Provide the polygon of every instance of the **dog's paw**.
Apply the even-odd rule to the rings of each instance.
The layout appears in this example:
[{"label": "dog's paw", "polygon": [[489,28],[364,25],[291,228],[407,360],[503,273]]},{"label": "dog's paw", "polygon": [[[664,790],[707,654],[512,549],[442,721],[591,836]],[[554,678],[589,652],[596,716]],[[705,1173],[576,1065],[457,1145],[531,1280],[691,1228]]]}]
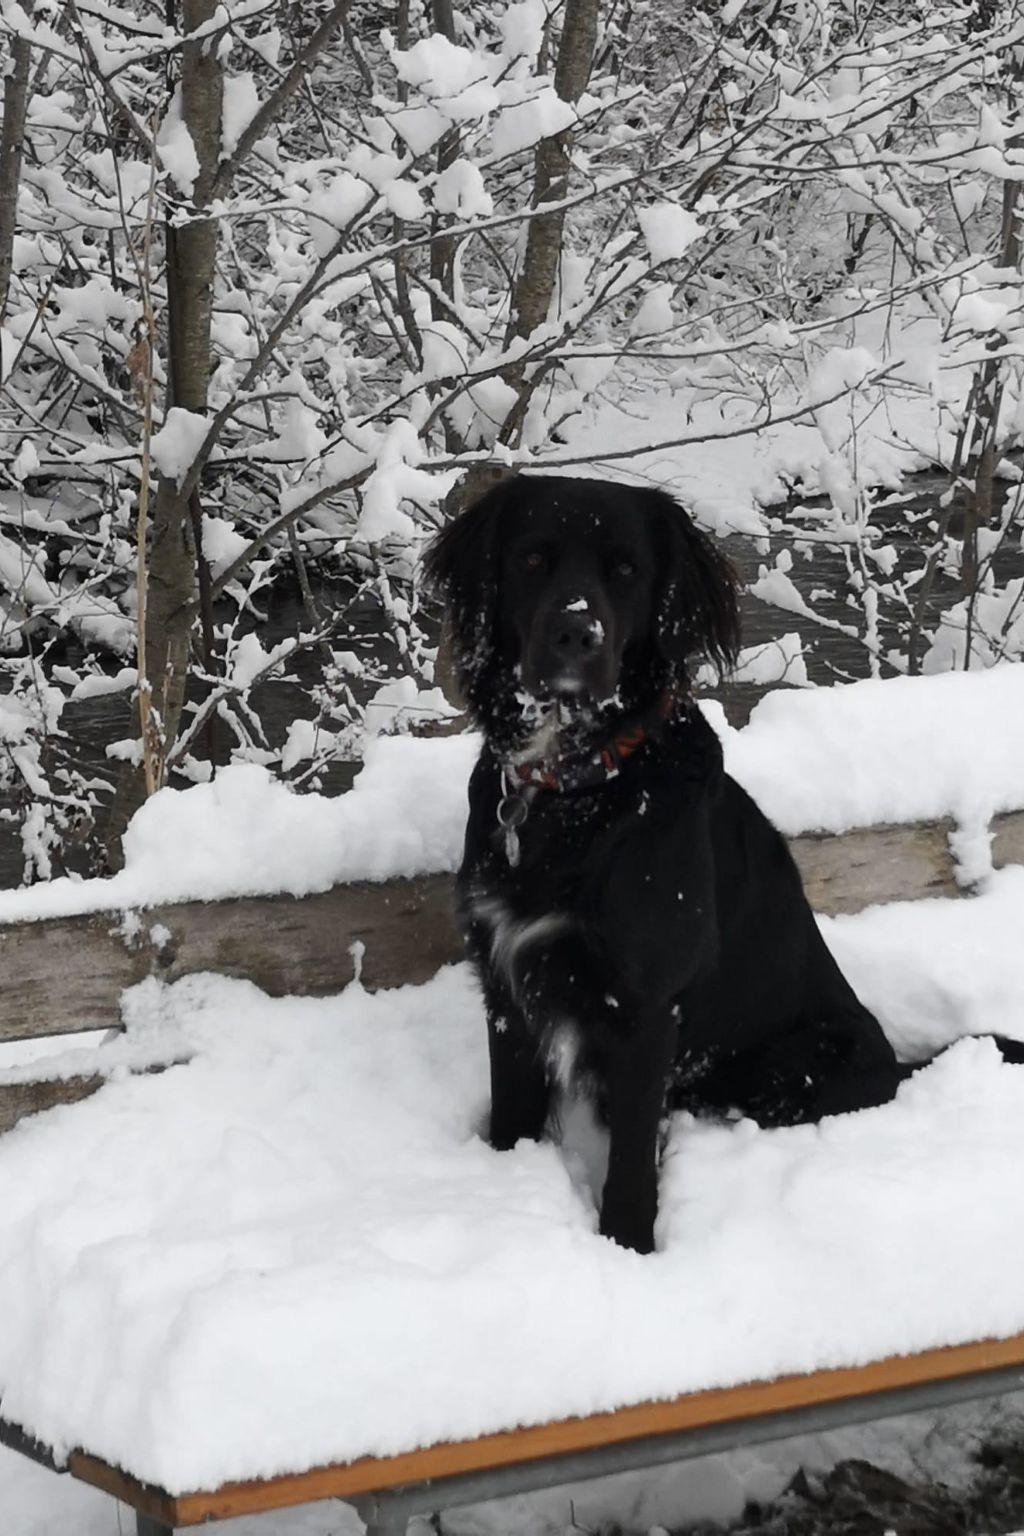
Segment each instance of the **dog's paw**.
[{"label": "dog's paw", "polygon": [[503,1152],[512,1150],[522,1140],[540,1141],[543,1131],[543,1122],[538,1126],[535,1116],[528,1120],[518,1117],[509,1118],[492,1115],[486,1138],[493,1150]]},{"label": "dog's paw", "polygon": [[610,1239],[620,1246],[642,1254],[649,1254],[655,1251],[653,1218],[646,1216],[634,1207],[619,1210],[609,1209],[606,1201],[601,1213],[599,1229],[601,1235]]}]

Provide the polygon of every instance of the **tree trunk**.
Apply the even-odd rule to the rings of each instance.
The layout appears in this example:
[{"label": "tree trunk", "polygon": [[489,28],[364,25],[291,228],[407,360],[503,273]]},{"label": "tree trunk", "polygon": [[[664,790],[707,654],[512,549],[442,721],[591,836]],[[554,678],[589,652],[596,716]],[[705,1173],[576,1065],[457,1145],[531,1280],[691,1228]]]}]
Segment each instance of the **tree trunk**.
[{"label": "tree trunk", "polygon": [[[188,497],[181,497],[174,479],[162,478],[158,487],[150,559],[150,585],[146,645],[154,708],[160,716],[165,756],[176,738],[184,697],[196,580],[196,550]],[[211,366],[211,328],[218,232],[214,220],[194,219],[185,225],[166,228],[170,403],[195,413],[205,412]],[[195,147],[200,169],[192,197],[196,209],[206,207],[220,151],[223,83],[221,67],[212,48],[189,42],[182,52],[182,113]],[[183,0],[183,18],[185,34],[190,34],[212,18],[217,9],[217,0]]]},{"label": "tree trunk", "polygon": [[[506,341],[529,337],[547,321],[555,291],[561,258],[565,218],[564,210],[556,208],[530,219],[524,258],[514,290]],[[598,0],[566,0],[554,82],[558,96],[574,104],[585,90],[590,74],[597,36]],[[535,151],[532,207],[564,200],[569,186],[573,129],[569,128],[541,140]],[[501,441],[513,446],[519,440],[531,395],[541,375],[535,367],[529,374],[521,363],[508,370],[504,378],[517,392],[517,400],[501,429]]]},{"label": "tree trunk", "polygon": [[[17,201],[23,154],[31,55],[31,43],[16,37],[12,43],[12,65],[4,84],[3,122],[0,131],[0,324],[5,316],[12,269],[13,244],[16,227]],[[24,8],[30,17],[34,8],[27,2]]]},{"label": "tree trunk", "polygon": [[[565,220],[563,209],[537,215],[530,220],[523,263],[514,286],[506,344],[517,338],[527,338],[547,320],[558,277]],[[590,74],[597,36],[598,0],[566,0],[554,82],[558,96],[574,104],[585,90]],[[539,141],[534,155],[534,181],[531,202],[533,208],[562,200],[568,192],[573,132],[568,129]],[[519,437],[533,385],[522,364],[507,369],[502,378],[518,392],[519,398],[503,425],[499,440],[513,445]],[[449,496],[445,510],[453,515],[472,501],[504,473],[498,466],[475,464]]]},{"label": "tree trunk", "polygon": [[[535,216],[529,224],[526,252],[515,290],[509,337],[527,337],[546,321],[558,276],[565,216],[561,209]],[[584,92],[589,78],[597,35],[598,0],[566,0],[566,5],[554,81],[559,98],[574,104]],[[532,206],[536,207],[565,199],[568,189],[573,134],[571,128],[539,141],[535,154]]]},{"label": "tree trunk", "polygon": [[[155,788],[164,782],[167,756],[177,735],[185,696],[196,590],[197,554],[195,529],[201,527],[201,517],[172,478],[162,476],[157,489],[150,546],[145,641],[147,679],[140,679],[140,690],[148,685],[157,738]],[[168,220],[165,231],[168,305],[167,323],[169,404],[197,413],[205,412],[211,365],[211,325],[218,236],[215,220],[194,218],[176,227]],[[197,210],[207,206],[220,152],[223,77],[214,47],[189,41],[182,50],[182,115],[193,142],[200,167],[191,202]],[[144,797],[145,783],[141,767],[123,776],[111,813],[107,844],[111,864],[119,863],[119,840],[129,819]],[[183,0],[183,30],[188,36],[213,18],[219,0]]]}]

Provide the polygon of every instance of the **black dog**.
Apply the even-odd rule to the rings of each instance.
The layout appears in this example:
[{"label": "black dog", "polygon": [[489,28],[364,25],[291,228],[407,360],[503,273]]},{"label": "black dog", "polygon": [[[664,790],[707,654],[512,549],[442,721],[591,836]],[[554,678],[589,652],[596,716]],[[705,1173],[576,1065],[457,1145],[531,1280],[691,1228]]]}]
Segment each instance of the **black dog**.
[{"label": "black dog", "polygon": [[735,580],[727,563],[668,495],[591,480],[530,476],[503,481],[436,537],[426,556],[426,574],[447,601],[461,686],[487,740],[471,780],[469,821],[458,885],[461,923],[483,986],[488,1017],[492,1092],[491,1143],[499,1150],[544,1132],[555,1082],[589,1090],[611,1132],[600,1232],[643,1253],[653,1248],[659,1128],[665,1107],[741,1111],[766,1126],[796,1123],[887,1101],[906,1075],[875,1018],[858,1000],[822,940],[784,840],[724,769],[718,740],[691,700],[689,666],[701,654],[724,666],[735,658],[739,636]]}]

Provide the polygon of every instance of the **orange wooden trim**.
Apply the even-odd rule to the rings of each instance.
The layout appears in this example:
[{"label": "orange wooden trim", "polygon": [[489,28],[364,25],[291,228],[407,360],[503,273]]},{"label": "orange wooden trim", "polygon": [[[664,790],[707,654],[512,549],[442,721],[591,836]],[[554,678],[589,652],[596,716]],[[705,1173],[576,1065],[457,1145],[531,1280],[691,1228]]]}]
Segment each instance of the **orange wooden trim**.
[{"label": "orange wooden trim", "polygon": [[367,1457],[264,1480],[228,1483],[213,1491],[173,1496],[143,1483],[83,1451],[70,1455],[67,1468],[76,1478],[99,1487],[129,1505],[172,1527],[184,1527],[331,1498],[345,1498],[467,1473],[499,1468],[696,1428],[758,1418],[768,1414],[863,1397],[895,1389],[964,1377],[1024,1364],[1024,1333],[1007,1338],[939,1348],[908,1356],[893,1356],[862,1367],[833,1369],[693,1393],[665,1401],[648,1402],[615,1411],[520,1428],[381,1458]]}]

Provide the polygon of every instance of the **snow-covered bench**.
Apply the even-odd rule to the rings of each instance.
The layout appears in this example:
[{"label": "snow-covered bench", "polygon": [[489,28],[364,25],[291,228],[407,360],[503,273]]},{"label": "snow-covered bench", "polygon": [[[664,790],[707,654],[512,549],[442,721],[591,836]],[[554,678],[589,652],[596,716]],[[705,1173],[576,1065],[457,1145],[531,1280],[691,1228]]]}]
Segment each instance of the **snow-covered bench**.
[{"label": "snow-covered bench", "polygon": [[[453,1442],[387,1458],[370,1457],[270,1479],[227,1483],[218,1488],[175,1495],[136,1479],[85,1451],[73,1450],[61,1470],[108,1493],[136,1512],[138,1536],[161,1536],[202,1524],[332,1499],[353,1504],[366,1524],[368,1536],[400,1536],[413,1516],[628,1471],[645,1470],[693,1457],[1003,1393],[1024,1387],[1024,1333],[1012,1337],[885,1359],[859,1368],[830,1370],[690,1394],[669,1400]],[[0,1442],[53,1467],[47,1448],[0,1419]]]},{"label": "snow-covered bench", "polygon": [[[452,1441],[392,1456],[366,1457],[285,1476],[240,1480],[178,1493],[141,1480],[89,1451],[88,1436],[61,1459],[60,1469],[109,1493],[137,1512],[138,1536],[160,1536],[192,1525],[326,1499],[343,1499],[356,1507],[372,1532],[398,1534],[412,1515],[631,1469],[637,1470],[742,1445],[1003,1392],[1024,1385],[1024,1333],[1009,1338],[895,1356],[855,1368],[824,1370],[689,1394],[601,1413]],[[351,962],[345,939],[368,937],[377,984],[423,979],[424,969],[455,957],[455,940],[446,915],[447,881],[441,876],[348,889],[310,900],[314,909],[304,924],[302,901],[280,910],[277,901],[259,899],[187,911],[171,907],[146,915],[147,928],[165,927],[179,936],[124,949],[124,933],[108,918],[55,920],[62,945],[68,940],[67,924],[90,922],[96,977],[108,945],[122,950],[134,968],[141,956],[160,973],[203,966],[214,946],[221,965],[234,953],[236,971],[258,966],[265,983],[269,966],[293,966],[276,976],[278,992],[338,989]],[[888,858],[902,847],[929,851],[915,875],[912,860],[892,864],[896,896],[911,895],[906,882],[917,878],[922,895],[933,889],[945,830],[925,827],[860,831],[854,844],[872,897],[882,895]],[[57,1060],[65,1075],[54,1075],[48,1060],[20,1069],[21,1080],[0,1085],[0,1128],[40,1108],[75,1102],[100,1087],[106,1074],[82,1074],[73,1057]],[[822,906],[830,906],[828,869],[842,868],[841,906],[857,905],[841,838],[811,842],[802,853]],[[21,1022],[5,1011],[2,1038],[47,1036],[53,1022],[26,991]],[[52,1466],[53,1452],[1,1417],[0,1441]],[[998,829],[1005,863],[1024,855],[1024,816],[1004,816]],[[26,970],[42,979],[43,967],[51,924],[26,926],[34,959]],[[160,1052],[182,1059],[174,1034],[151,1060],[137,1041],[134,1066],[160,1066]],[[72,927],[67,961],[81,988],[80,928]],[[271,958],[252,959],[260,932],[268,935]],[[17,945],[7,950],[18,970]],[[409,935],[419,932],[421,947],[409,943]],[[122,1065],[134,1065],[128,1050]]]},{"label": "snow-covered bench", "polygon": [[[106,1095],[25,1124],[1,1143],[0,1250],[7,1262],[23,1240],[29,1257],[0,1270],[0,1440],[107,1491],[138,1511],[141,1536],[329,1497],[353,1502],[374,1531],[398,1531],[413,1514],[1024,1386],[1020,1157],[1024,1156],[1024,1102],[1017,1075],[979,1045],[957,1048],[899,1103],[816,1135],[812,1128],[751,1139],[739,1128],[682,1127],[683,1155],[667,1164],[667,1248],[651,1261],[605,1249],[553,1148],[494,1156],[471,1136],[485,1095],[481,1033],[459,972],[445,972],[402,1007],[386,991],[330,1002],[358,962],[369,987],[424,979],[455,953],[444,872],[457,854],[462,790],[450,753],[471,756],[471,743],[381,743],[386,794],[367,784],[343,806],[295,801],[251,769],[147,808],[124,878],[1,895],[0,1040],[51,1038],[74,1025],[110,1026],[120,991],[148,974],[180,984],[135,986],[121,1040],[0,1072],[0,1126],[90,1094],[115,1070]],[[986,779],[955,800],[956,764],[895,794],[892,741],[867,721],[865,758],[883,752],[890,781],[879,805],[932,819],[878,830],[863,824],[872,793],[846,740],[837,828],[814,801],[815,836],[795,844],[821,911],[957,890],[955,878],[1024,861],[1018,746],[1004,700],[994,749],[948,705],[953,689],[940,679],[943,729]],[[888,984],[878,1002],[911,1042],[922,1006],[951,1036],[996,1026],[1018,1002],[1024,875],[1006,867],[977,899],[880,908],[826,927],[858,986]],[[326,1180],[327,1232],[345,1234],[312,1298],[259,1294],[280,1272],[273,1245],[279,1202],[301,1190],[309,1169]],[[363,1199],[373,1209],[370,1314],[344,1331],[346,1308],[360,1306],[358,1241],[337,1170],[371,1142],[352,1179],[372,1178],[378,1123],[395,1100],[401,1117],[420,1115],[388,1178]],[[811,774],[777,786],[776,820],[796,831],[787,802],[807,808],[823,736],[809,697],[805,738],[793,727],[785,754]],[[245,1249],[256,1214],[263,1223],[241,1265],[242,1313],[235,1323],[232,1269],[204,1270],[222,1224]],[[453,1228],[450,1210],[423,1209],[431,1179],[454,1172],[480,1204]],[[671,1351],[644,1339],[644,1313],[686,1294]],[[461,1243],[496,1244],[492,1271],[460,1290]],[[564,1279],[574,1303],[568,1319],[551,1316],[553,1292],[528,1290],[531,1266]],[[630,1348],[603,1353],[604,1298],[639,1331]],[[315,1396],[345,1377],[343,1397],[309,1419],[319,1439],[302,1439],[305,1375]],[[428,1347],[405,1316],[428,1318],[449,1285],[455,1293]],[[403,1291],[409,1242],[425,1266],[426,1294]],[[558,1364],[566,1321],[579,1328],[575,1364]],[[343,1146],[332,1142],[335,1122],[366,1113]],[[209,966],[260,983],[194,978]],[[190,1071],[125,1077],[190,1058]],[[878,1221],[870,1208],[878,1189],[895,1196]],[[848,1337],[844,1320],[863,1292],[863,1314]],[[299,1208],[292,1233],[302,1246],[310,1214]],[[898,1163],[935,1126],[942,1139]],[[482,1375],[488,1390],[477,1407],[464,1401]],[[746,761],[748,779],[761,772],[748,739]],[[518,1358],[549,1363],[541,1381]],[[766,1292],[736,1280],[752,1268]],[[799,1251],[811,1217],[816,1247]],[[190,1429],[197,1403],[213,1417]],[[148,1286],[159,1316],[138,1304]],[[422,1115],[449,1090],[441,1115]],[[228,1220],[217,1199],[239,1199]],[[230,859],[248,837],[245,866]]]}]

